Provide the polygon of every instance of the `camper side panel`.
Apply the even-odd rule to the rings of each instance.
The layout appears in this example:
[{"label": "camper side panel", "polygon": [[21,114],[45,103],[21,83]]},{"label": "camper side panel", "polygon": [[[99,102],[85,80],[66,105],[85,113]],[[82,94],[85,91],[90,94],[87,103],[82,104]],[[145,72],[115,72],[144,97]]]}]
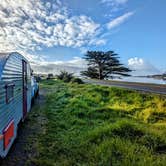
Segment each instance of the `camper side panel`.
[{"label": "camper side panel", "polygon": [[[6,107],[5,92],[5,87],[4,89],[5,84],[1,81],[0,82],[0,135],[2,136],[3,134],[4,124],[3,120],[4,116],[4,112],[3,114],[4,110],[4,107]],[[3,140],[1,137],[0,143],[0,156],[4,155],[3,148]]]},{"label": "camper side panel", "polygon": [[[1,79],[1,87],[2,87],[0,91],[1,96],[0,101],[0,130],[1,134],[3,132],[5,127],[8,126],[13,120],[14,126],[14,135],[11,140],[9,145],[4,150],[4,140],[0,142],[0,155],[2,156],[6,156],[12,144],[12,143],[16,136],[17,132],[17,126],[23,116],[23,93],[22,74],[22,61],[23,57],[18,54],[12,54],[8,59],[3,70],[3,73]],[[28,75],[28,83],[27,87],[28,89],[27,94],[28,110],[30,110],[31,100],[31,95],[30,97],[31,91],[31,84],[29,80],[30,80],[30,71],[27,71]],[[8,86],[13,86],[13,97],[8,102],[6,99],[7,92],[6,91],[6,87]],[[29,67],[28,70],[30,70]]]}]

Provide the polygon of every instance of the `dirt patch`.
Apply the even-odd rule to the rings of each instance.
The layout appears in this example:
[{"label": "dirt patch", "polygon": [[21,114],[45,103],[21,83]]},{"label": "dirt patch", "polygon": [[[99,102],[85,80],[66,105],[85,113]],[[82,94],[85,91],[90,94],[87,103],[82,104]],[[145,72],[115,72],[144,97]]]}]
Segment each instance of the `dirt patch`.
[{"label": "dirt patch", "polygon": [[22,166],[29,165],[34,166],[32,165],[34,164],[30,163],[30,159],[36,157],[38,154],[36,149],[37,143],[38,134],[42,132],[44,132],[44,127],[47,120],[44,115],[42,109],[43,111],[43,107],[45,100],[45,96],[47,92],[46,90],[42,89],[41,89],[39,95],[35,101],[35,103],[31,111],[28,115],[24,122],[19,124],[18,134],[16,139],[8,154],[6,158],[1,160],[0,163],[1,166]]}]

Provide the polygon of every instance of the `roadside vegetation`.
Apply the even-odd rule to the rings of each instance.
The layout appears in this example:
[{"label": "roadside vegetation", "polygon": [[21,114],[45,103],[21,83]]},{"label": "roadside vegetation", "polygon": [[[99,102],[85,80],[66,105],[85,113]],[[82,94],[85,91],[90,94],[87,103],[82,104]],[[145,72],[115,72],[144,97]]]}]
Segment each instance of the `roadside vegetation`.
[{"label": "roadside vegetation", "polygon": [[37,145],[37,157],[33,158],[30,162],[36,165],[54,166],[59,165],[69,166],[73,165],[96,166],[108,166],[112,165],[125,166],[144,166],[161,166],[166,164],[166,98],[158,95],[146,94],[119,88],[113,88],[95,85],[91,85],[72,83],[67,83],[57,80],[41,81],[41,88],[47,90],[48,92],[45,104],[41,110],[47,120],[43,130],[39,135],[36,141]]},{"label": "roadside vegetation", "polygon": [[58,80],[62,80],[63,82],[70,83],[68,82],[74,83],[83,84],[84,83],[80,78],[74,77],[73,73],[70,73],[64,70],[65,71],[61,71],[58,76],[57,74],[56,77]]}]

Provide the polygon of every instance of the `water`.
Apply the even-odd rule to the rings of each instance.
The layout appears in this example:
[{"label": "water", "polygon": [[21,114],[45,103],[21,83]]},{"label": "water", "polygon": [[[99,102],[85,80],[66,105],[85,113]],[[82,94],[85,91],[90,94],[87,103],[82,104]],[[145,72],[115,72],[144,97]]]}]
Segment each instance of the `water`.
[{"label": "water", "polygon": [[160,84],[164,84],[165,85],[166,84],[166,80],[161,80],[152,78],[140,77],[134,77],[130,76],[132,77],[124,77],[121,79],[113,79],[116,80],[120,81],[133,82],[148,83]]}]

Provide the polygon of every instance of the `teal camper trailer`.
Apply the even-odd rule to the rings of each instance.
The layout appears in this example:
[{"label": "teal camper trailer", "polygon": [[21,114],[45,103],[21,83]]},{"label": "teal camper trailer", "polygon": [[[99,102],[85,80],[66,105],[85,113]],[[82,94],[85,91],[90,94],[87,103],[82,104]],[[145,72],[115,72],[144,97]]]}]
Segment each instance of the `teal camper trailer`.
[{"label": "teal camper trailer", "polygon": [[25,58],[20,54],[16,52],[12,52],[14,53],[0,53],[0,157],[3,158],[7,155],[9,150],[15,139],[17,135],[18,125],[20,121],[24,121],[25,118],[28,112],[30,111],[31,107],[31,99],[35,96],[32,96],[32,92],[31,77],[31,70],[30,65],[26,58]]}]

